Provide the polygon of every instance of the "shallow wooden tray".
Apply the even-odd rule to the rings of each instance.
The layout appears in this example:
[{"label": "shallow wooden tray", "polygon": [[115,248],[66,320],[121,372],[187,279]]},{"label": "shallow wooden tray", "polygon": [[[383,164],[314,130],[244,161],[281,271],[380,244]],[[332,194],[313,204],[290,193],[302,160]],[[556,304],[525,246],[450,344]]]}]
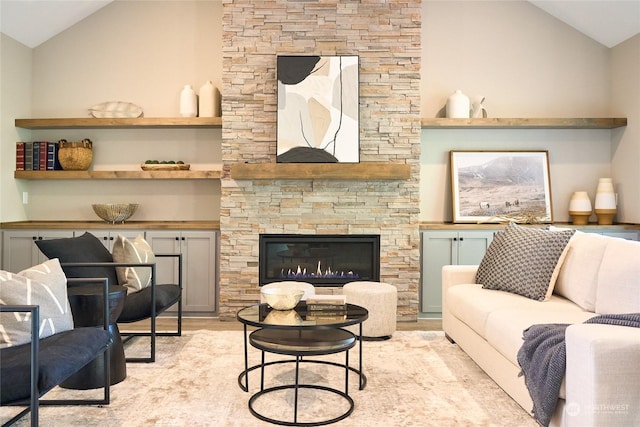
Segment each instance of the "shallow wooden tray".
[{"label": "shallow wooden tray", "polygon": [[162,171],[183,170],[190,170],[190,164],[141,164],[141,169],[147,171]]}]

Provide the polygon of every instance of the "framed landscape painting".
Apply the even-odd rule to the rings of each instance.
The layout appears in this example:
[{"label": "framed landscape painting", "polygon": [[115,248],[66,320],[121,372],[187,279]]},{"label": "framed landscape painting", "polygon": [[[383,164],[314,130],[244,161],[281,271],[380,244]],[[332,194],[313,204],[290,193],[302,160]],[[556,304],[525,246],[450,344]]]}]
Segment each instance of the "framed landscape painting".
[{"label": "framed landscape painting", "polygon": [[277,162],[285,163],[359,163],[359,56],[277,56]]},{"label": "framed landscape painting", "polygon": [[451,151],[450,155],[453,222],[458,223],[496,222],[543,223],[552,222],[552,207],[548,155],[548,151]]}]

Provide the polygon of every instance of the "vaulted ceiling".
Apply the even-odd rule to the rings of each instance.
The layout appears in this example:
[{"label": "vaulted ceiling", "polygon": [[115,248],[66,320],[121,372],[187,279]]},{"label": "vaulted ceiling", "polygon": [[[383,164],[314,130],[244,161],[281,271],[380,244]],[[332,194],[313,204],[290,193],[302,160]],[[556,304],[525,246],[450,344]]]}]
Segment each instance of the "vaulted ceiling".
[{"label": "vaulted ceiling", "polygon": [[[114,0],[0,0],[0,31],[29,47],[35,47],[95,12]],[[607,47],[612,47],[640,33],[640,0],[529,0],[531,3]]]}]

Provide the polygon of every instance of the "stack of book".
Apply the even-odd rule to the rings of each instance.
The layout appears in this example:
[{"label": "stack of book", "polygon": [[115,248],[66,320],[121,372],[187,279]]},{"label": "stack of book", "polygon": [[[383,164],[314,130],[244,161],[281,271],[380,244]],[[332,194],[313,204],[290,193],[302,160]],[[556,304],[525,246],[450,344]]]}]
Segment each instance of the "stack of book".
[{"label": "stack of book", "polygon": [[307,309],[307,320],[314,320],[319,323],[326,322],[332,322],[346,319],[347,310],[346,307],[346,296],[342,295],[315,295],[309,297],[306,299]]},{"label": "stack of book", "polygon": [[36,141],[32,142],[16,142],[16,170],[62,170],[58,158],[58,142]]}]

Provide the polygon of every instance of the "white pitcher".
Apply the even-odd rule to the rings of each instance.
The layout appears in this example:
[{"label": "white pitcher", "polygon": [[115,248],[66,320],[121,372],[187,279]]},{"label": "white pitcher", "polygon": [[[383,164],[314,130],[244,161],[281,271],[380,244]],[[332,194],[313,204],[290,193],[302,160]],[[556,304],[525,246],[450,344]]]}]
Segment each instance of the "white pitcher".
[{"label": "white pitcher", "polygon": [[485,96],[475,96],[471,104],[471,110],[472,114],[471,117],[474,118],[482,118],[487,117],[487,113],[486,108],[482,105],[485,100]]}]

